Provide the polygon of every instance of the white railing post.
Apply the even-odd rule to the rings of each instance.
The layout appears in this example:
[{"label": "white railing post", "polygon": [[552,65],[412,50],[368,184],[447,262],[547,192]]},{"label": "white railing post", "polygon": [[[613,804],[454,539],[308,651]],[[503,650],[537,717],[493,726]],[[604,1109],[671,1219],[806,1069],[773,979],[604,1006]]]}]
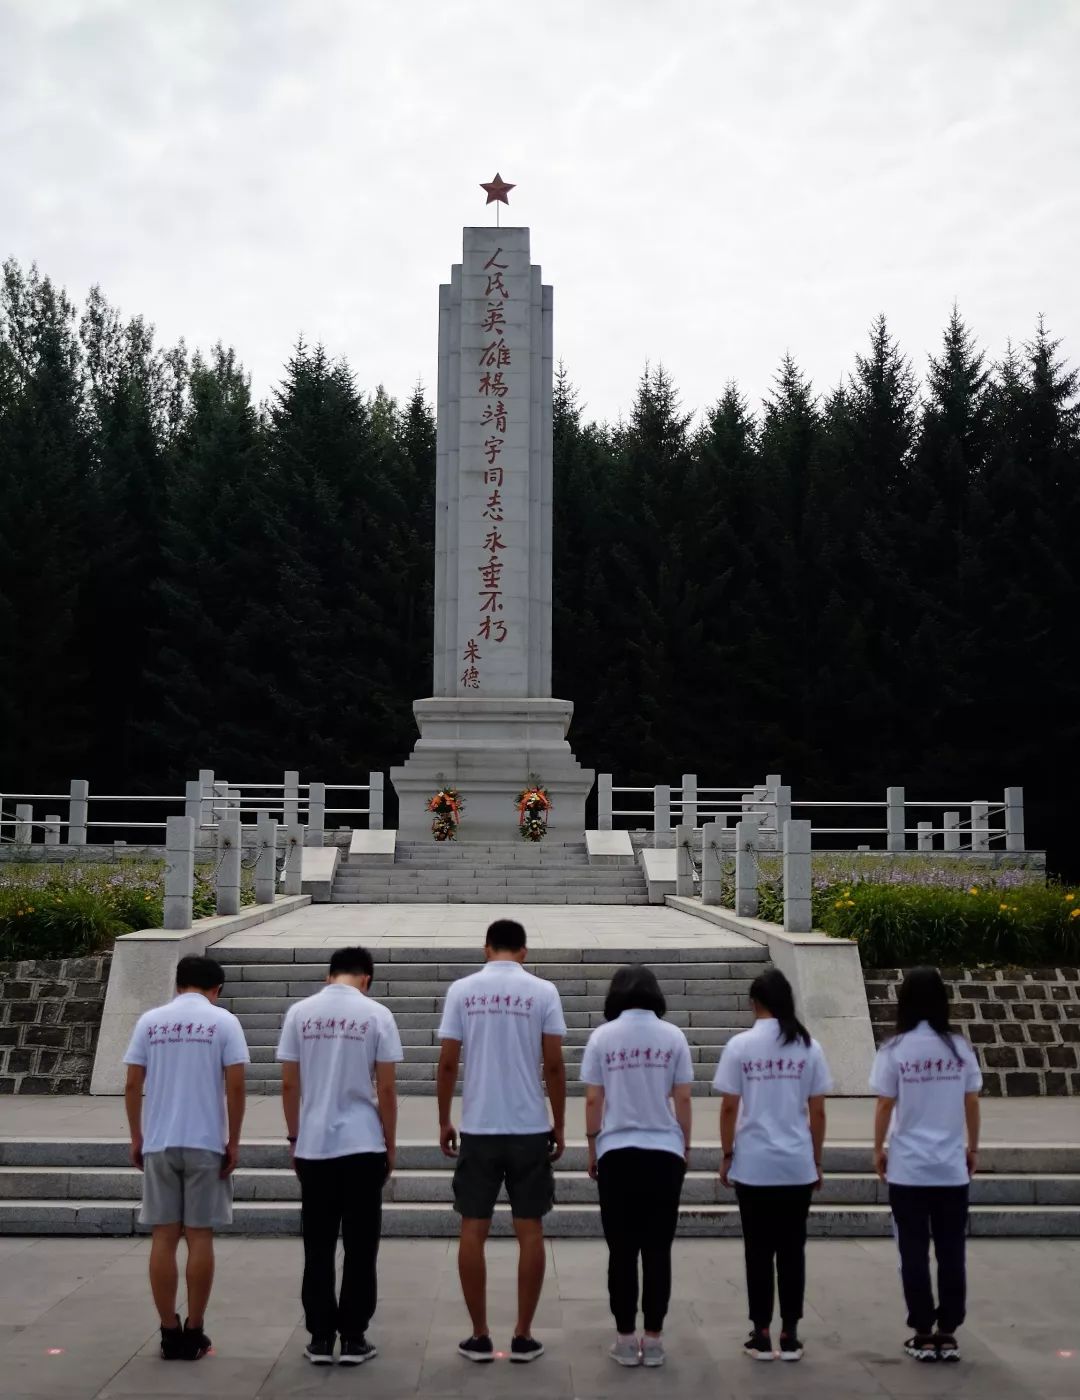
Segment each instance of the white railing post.
[{"label": "white railing post", "polygon": [[810,821],[787,821],[782,832],[783,856],[784,927],[785,932],[809,932],[812,928],[812,908],[811,853],[812,835]]},{"label": "white railing post", "polygon": [[287,828],[285,838],[284,893],[288,895],[299,895],[302,891],[302,855],[304,839],[304,827],[298,823],[292,823]]},{"label": "white railing post", "polygon": [[215,796],[215,790],[214,769],[200,769],[198,778],[202,798],[200,816],[198,826],[203,827],[209,827],[215,825],[217,815],[214,810]]},{"label": "white railing post", "polygon": [[676,859],[676,895],[683,897],[692,897],[695,891],[692,844],[695,827],[689,823],[681,822],[675,827]]},{"label": "white railing post", "polygon": [[654,845],[658,843],[656,839],[662,834],[666,834],[670,831],[671,823],[671,790],[670,785],[655,785],[654,790]]},{"label": "white railing post", "polygon": [[776,816],[778,796],[778,791],[782,783],[781,774],[768,774],[765,781],[765,804],[763,812],[764,818],[764,824],[775,825],[778,839],[778,850],[780,845],[780,834],[782,830],[782,824],[774,820]]},{"label": "white railing post", "polygon": [[15,811],[16,823],[14,830],[15,841],[20,844],[30,844],[33,839],[33,804],[24,803],[16,805]]},{"label": "white railing post", "polygon": [[1006,850],[1010,852],[1025,852],[1024,808],[1022,787],[1007,787],[1004,794],[1005,811]]},{"label": "white railing post", "polygon": [[698,782],[696,774],[682,774],[680,821],[695,829],[698,824],[697,795]]},{"label": "white railing post", "polygon": [[613,776],[609,773],[601,773],[597,777],[598,830],[613,830]]},{"label": "white railing post", "polygon": [[723,866],[722,833],[727,825],[725,820],[710,820],[703,825],[701,889],[701,896],[703,904],[717,905],[721,904]]},{"label": "white railing post", "polygon": [[305,844],[310,847],[322,847],[324,843],[326,796],[326,784],[321,782],[310,783],[308,790],[308,820],[305,833]]},{"label": "white railing post", "polygon": [[44,843],[48,846],[59,846],[61,837],[60,815],[55,813],[46,815],[46,824],[44,830]]},{"label": "white railing post", "polygon": [[185,784],[185,806],[184,815],[189,818],[197,825],[201,817],[201,788],[198,780],[187,780]]},{"label": "white railing post", "polygon": [[782,834],[785,823],[791,819],[791,787],[779,784],[773,790],[774,806],[772,810],[777,836],[777,845],[779,850],[782,844]]},{"label": "white railing post", "polygon": [[961,849],[960,834],[960,814],[956,811],[945,811],[943,819],[943,851],[948,852],[957,852]]},{"label": "white railing post", "polygon": [[87,830],[89,785],[87,780],[72,779],[70,785],[67,840],[68,846],[85,845],[87,841]]},{"label": "white railing post", "polygon": [[755,815],[745,815],[735,826],[735,914],[745,917],[755,917],[758,911],[758,871],[756,855],[759,837],[760,818]]},{"label": "white railing post", "polygon": [[902,852],[906,849],[905,832],[905,789],[901,787],[888,787],[886,796],[887,806],[887,850],[892,853]]},{"label": "white railing post", "polygon": [[933,851],[934,847],[933,828],[933,821],[920,821],[918,826],[917,849],[922,852],[929,851]]},{"label": "white railing post", "polygon": [[989,825],[989,804],[985,802],[973,802],[971,806],[971,851],[976,852],[985,852],[990,850],[990,838],[987,829]]},{"label": "white railing post", "polygon": [[187,817],[168,817],[166,824],[166,868],[163,927],[172,931],[192,928],[192,904],[194,873],[194,853],[196,830],[194,821]]},{"label": "white railing post", "polygon": [[217,846],[218,859],[215,877],[215,907],[217,915],[234,915],[240,913],[241,847],[241,829],[239,820],[229,817],[218,823]]},{"label": "white railing post", "polygon": [[256,831],[257,854],[255,868],[255,891],[257,904],[273,904],[276,893],[277,820],[272,819],[269,811],[260,811],[257,818]]},{"label": "white railing post", "polygon": [[384,773],[372,771],[369,775],[369,830],[380,830],[384,829],[385,807]]},{"label": "white railing post", "polygon": [[290,828],[299,824],[299,770],[285,770],[283,778],[284,785],[283,794],[283,820],[286,827]]}]

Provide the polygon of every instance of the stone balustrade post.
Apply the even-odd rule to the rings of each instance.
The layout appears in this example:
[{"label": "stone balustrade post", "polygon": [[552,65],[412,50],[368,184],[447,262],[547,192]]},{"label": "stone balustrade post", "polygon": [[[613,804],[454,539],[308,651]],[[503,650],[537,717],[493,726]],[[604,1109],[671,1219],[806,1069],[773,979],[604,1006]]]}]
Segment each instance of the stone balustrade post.
[{"label": "stone balustrade post", "polygon": [[1025,850],[1024,800],[1022,787],[1007,787],[1004,794],[1005,811],[1006,851],[1023,853]]},{"label": "stone balustrade post", "polygon": [[298,895],[302,893],[302,856],[304,840],[304,827],[295,821],[286,828],[285,839],[284,894],[289,895]]},{"label": "stone balustrade post", "polygon": [[812,834],[810,821],[787,821],[783,830],[783,862],[784,928],[785,932],[810,932],[812,928],[812,888],[811,865]]},{"label": "stone balustrade post", "polygon": [[960,813],[956,811],[945,811],[943,818],[943,851],[948,852],[957,852],[961,849],[960,830]]},{"label": "stone balustrade post", "polygon": [[756,857],[759,846],[760,816],[755,815],[746,815],[736,824],[735,851],[735,914],[745,917],[756,917],[758,910],[758,870]]},{"label": "stone balustrade post", "polygon": [[933,821],[919,821],[918,826],[917,849],[922,852],[934,851]]},{"label": "stone balustrade post", "polygon": [[698,810],[697,806],[698,786],[697,774],[682,774],[680,821],[695,829],[698,824]]},{"label": "stone balustrade post", "polygon": [[670,785],[663,784],[654,786],[654,847],[661,844],[659,838],[669,832],[671,827],[671,790]]},{"label": "stone balustrade post", "polygon": [[779,850],[782,843],[782,834],[784,826],[792,817],[791,793],[790,786],[778,784],[772,791],[775,805],[772,809],[772,821],[776,828],[778,848]]},{"label": "stone balustrade post", "polygon": [[185,784],[185,804],[184,815],[192,820],[197,826],[201,819],[201,789],[199,781],[195,780],[187,780]]},{"label": "stone balustrade post", "polygon": [[242,855],[240,821],[227,816],[218,824],[217,839],[217,862],[215,880],[216,913],[220,915],[234,915],[240,912],[241,859]]},{"label": "stone balustrade post", "polygon": [[15,810],[16,824],[14,830],[15,841],[20,844],[31,844],[33,840],[33,805],[28,803],[17,804]]},{"label": "stone balustrade post", "polygon": [[69,846],[84,846],[87,842],[89,784],[87,780],[73,779],[70,784],[70,793],[68,819],[67,842]]},{"label": "stone balustrade post", "polygon": [[691,823],[681,822],[675,828],[676,862],[676,895],[683,897],[690,897],[694,895],[695,889],[692,843],[695,829]]},{"label": "stone balustrade post", "polygon": [[887,806],[886,818],[887,834],[887,850],[892,853],[902,853],[906,848],[905,827],[906,823],[905,792],[904,787],[888,787],[886,796]]},{"label": "stone balustrade post", "polygon": [[257,818],[256,835],[257,856],[255,867],[256,904],[272,904],[276,896],[276,867],[278,822],[273,819],[268,811],[260,811]]},{"label": "stone balustrade post", "polygon": [[385,810],[385,778],[383,771],[369,772],[369,830],[384,830]]},{"label": "stone balustrade post", "polygon": [[191,929],[193,920],[192,906],[195,860],[194,855],[196,832],[195,822],[190,817],[168,817],[166,824],[166,868],[163,927],[168,930]]},{"label": "stone balustrade post", "polygon": [[723,868],[722,834],[726,827],[726,819],[716,819],[705,823],[703,827],[701,887],[701,896],[703,904],[717,905],[721,904]]},{"label": "stone balustrade post", "polygon": [[985,802],[973,802],[970,809],[971,817],[971,851],[976,852],[986,852],[990,850],[989,821],[989,804]]},{"label": "stone balustrade post", "polygon": [[59,814],[47,814],[46,819],[46,824],[44,828],[44,842],[46,846],[58,846],[61,841],[61,823],[62,819]]},{"label": "stone balustrade post", "polygon": [[202,799],[200,817],[198,826],[205,828],[213,826],[216,822],[216,814],[213,809],[215,800],[214,769],[200,769],[198,778]]},{"label": "stone balustrade post", "polygon": [[613,830],[613,776],[609,773],[602,773],[597,775],[597,799],[598,811],[597,824],[599,830]]},{"label": "stone balustrade post", "polygon": [[283,795],[283,820],[286,827],[290,828],[299,824],[299,770],[285,770],[283,780],[284,784]]},{"label": "stone balustrade post", "polygon": [[326,785],[321,782],[314,782],[309,785],[308,794],[308,820],[305,832],[305,842],[308,847],[320,847],[324,845],[325,831]]}]

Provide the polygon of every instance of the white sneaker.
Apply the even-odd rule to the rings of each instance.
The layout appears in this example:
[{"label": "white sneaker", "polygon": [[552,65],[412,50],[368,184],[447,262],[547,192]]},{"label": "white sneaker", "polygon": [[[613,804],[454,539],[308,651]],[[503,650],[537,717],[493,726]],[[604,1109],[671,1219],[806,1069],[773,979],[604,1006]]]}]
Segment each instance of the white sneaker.
[{"label": "white sneaker", "polygon": [[621,1366],[628,1367],[636,1367],[642,1364],[642,1354],[636,1337],[623,1338],[618,1336],[607,1352],[612,1360]]},{"label": "white sneaker", "polygon": [[643,1367],[660,1367],[666,1362],[666,1356],[663,1341],[659,1338],[646,1337],[643,1339],[641,1357]]}]

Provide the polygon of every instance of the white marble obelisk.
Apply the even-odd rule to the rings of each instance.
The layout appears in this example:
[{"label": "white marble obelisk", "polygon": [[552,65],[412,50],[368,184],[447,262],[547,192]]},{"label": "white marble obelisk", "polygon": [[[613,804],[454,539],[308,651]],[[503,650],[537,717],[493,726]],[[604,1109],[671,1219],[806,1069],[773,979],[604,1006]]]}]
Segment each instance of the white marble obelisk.
[{"label": "white marble obelisk", "polygon": [[421,736],[408,762],[390,773],[400,805],[399,828],[406,839],[427,836],[431,818],[424,808],[440,776],[460,789],[467,804],[458,839],[487,841],[514,838],[516,825],[513,797],[535,773],[554,799],[548,828],[568,840],[584,830],[584,804],[594,777],[575,761],[566,738],[574,706],[551,697],[552,467],[552,289],[542,285],[540,268],[531,264],[528,228],[465,228],[464,257],[440,292],[433,695],[413,705]]}]

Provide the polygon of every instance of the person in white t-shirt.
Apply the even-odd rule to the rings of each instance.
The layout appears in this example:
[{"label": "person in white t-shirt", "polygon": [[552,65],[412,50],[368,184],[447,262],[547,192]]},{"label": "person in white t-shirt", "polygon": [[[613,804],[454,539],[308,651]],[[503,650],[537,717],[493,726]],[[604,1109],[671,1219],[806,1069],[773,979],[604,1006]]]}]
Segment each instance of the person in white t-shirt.
[{"label": "person in white t-shirt", "polygon": [[[753,980],[749,994],[756,1021],[750,1030],[735,1035],[725,1046],[712,1086],[723,1095],[720,1118],[722,1184],[735,1186],[742,1224],[751,1331],[743,1350],[756,1361],[798,1361],[804,1352],[797,1332],[804,1301],[806,1231],[812,1193],[822,1185],[821,1164],[826,1124],[825,1097],[833,1087],[822,1049],[797,1018],[791,986],[780,970],[770,969]],[[774,1303],[774,1269],[782,1326],[778,1352],[770,1334]]]},{"label": "person in white t-shirt", "polygon": [[[203,1325],[214,1273],[213,1230],[232,1221],[232,1174],[236,1166],[245,1104],[245,1068],[250,1055],[237,1017],[216,1003],[225,979],[222,965],[209,957],[189,956],[178,961],[176,999],[140,1015],[123,1060],[127,1066],[125,1105],[130,1131],[132,1164],[143,1173],[143,1197],[140,1223],[153,1227],[149,1269],[152,1294],[161,1319],[161,1356],[167,1360],[196,1360],[206,1355],[212,1345]],[[181,1235],[187,1242],[187,1321],[182,1327],[177,1312],[177,1254]]]},{"label": "person in white t-shirt", "polygon": [[[375,972],[371,954],[360,946],[333,952],[325,988],[288,1008],[276,1052],[282,1067],[282,1097],[291,1159],[300,1182],[305,1265],[301,1292],[310,1338],[304,1354],[313,1364],[333,1364],[336,1338],[340,1335],[340,1364],[360,1365],[377,1355],[365,1336],[377,1304],[377,1260],[381,1231],[382,1190],[395,1165],[397,1117],[396,1064],[404,1058],[400,1037],[392,1012],[367,995]],[[336,1293],[335,1260],[339,1231],[344,1245],[340,1298]]]},{"label": "person in white t-shirt", "polygon": [[[498,1193],[505,1183],[519,1247],[518,1314],[509,1359],[514,1362],[532,1362],[545,1350],[530,1332],[545,1274],[543,1218],[554,1202],[553,1162],[564,1153],[566,1084],[562,1048],[566,1027],[556,986],[525,971],[526,935],[521,923],[501,918],[488,927],[483,970],[452,983],[446,998],[439,1033],[441,1048],[437,1082],[441,1151],[457,1160],[453,1184],[455,1208],[462,1217],[459,1250],[459,1276],[474,1332],[457,1349],[469,1361],[494,1361],[494,1349],[487,1322],[485,1246]],[[450,1111],[461,1055],[465,1058],[460,1146]],[[553,1117],[550,1123],[541,1082],[541,1066]]]},{"label": "person in white t-shirt", "polygon": [[[877,1051],[869,1086],[879,1097],[875,1115],[874,1154],[877,1175],[886,1182],[901,1260],[901,1277],[912,1335],[904,1344],[905,1352],[921,1362],[960,1360],[955,1333],[964,1320],[966,1307],[965,1243],[970,1179],[976,1172],[980,1122],[979,1100],[982,1078],[975,1052],[965,1038],[950,1027],[947,988],[937,969],[924,967],[908,971],[897,993],[897,1034]],[[932,1236],[937,1261],[939,1297],[935,1307],[929,1264],[929,1244]]]},{"label": "person in white t-shirt", "polygon": [[[615,972],[604,1005],[605,1024],[592,1031],[581,1062],[580,1079],[587,1085],[585,1114],[590,1176],[598,1182],[602,1223],[609,1252],[608,1291],[617,1331],[608,1355],[621,1366],[659,1366],[666,1360],[661,1335],[671,1293],[671,1254],[691,1139],[693,1064],[684,1032],[665,1021],[666,1003],[655,974],[647,966],[631,965]],[[636,1334],[639,1254],[641,1258],[644,1335],[640,1342]]]}]

